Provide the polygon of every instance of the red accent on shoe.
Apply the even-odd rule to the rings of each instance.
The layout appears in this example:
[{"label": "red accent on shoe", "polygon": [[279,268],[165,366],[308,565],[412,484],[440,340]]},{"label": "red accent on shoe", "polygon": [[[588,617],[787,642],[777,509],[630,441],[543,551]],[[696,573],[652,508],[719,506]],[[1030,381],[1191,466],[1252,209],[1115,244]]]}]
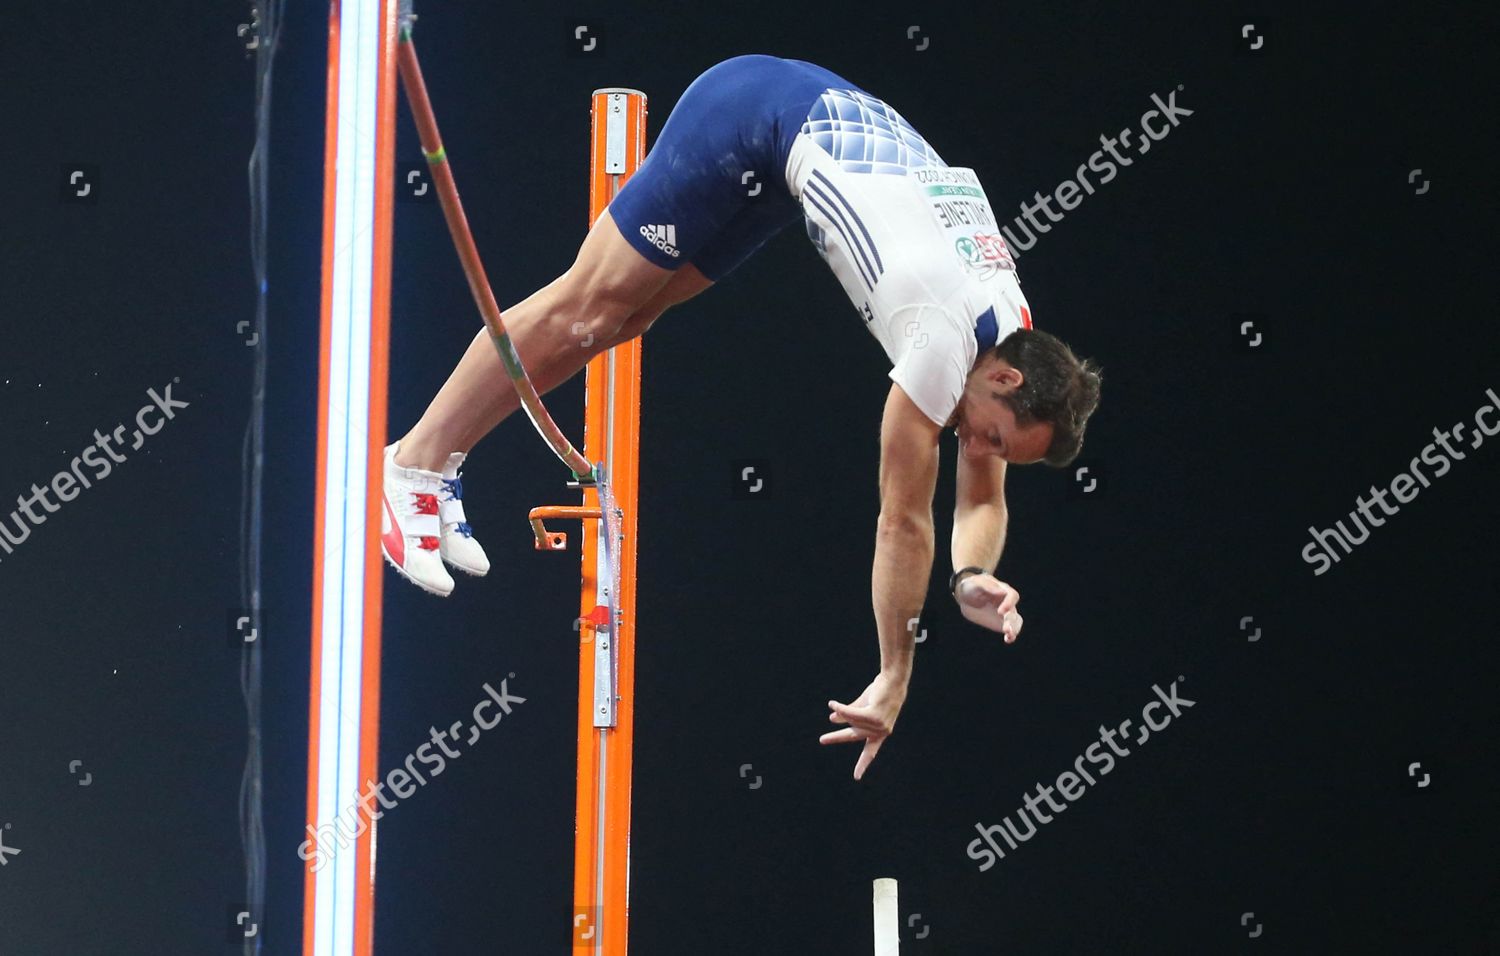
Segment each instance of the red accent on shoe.
[{"label": "red accent on shoe", "polygon": [[417,513],[428,515],[439,515],[439,505],[435,494],[422,494],[414,493]]},{"label": "red accent on shoe", "polygon": [[424,536],[419,539],[419,548],[430,551],[438,550],[440,545],[439,538],[431,536]]},{"label": "red accent on shoe", "polygon": [[405,540],[393,509],[388,501],[383,495],[382,502],[390,527],[382,536],[382,541],[388,554],[397,566],[404,567]]}]

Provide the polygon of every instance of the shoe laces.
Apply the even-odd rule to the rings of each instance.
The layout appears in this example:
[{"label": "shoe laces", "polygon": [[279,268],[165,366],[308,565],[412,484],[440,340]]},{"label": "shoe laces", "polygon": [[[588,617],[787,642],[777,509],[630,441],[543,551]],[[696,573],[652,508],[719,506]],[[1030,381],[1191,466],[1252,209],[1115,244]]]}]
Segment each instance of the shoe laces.
[{"label": "shoe laces", "polygon": [[[456,477],[452,479],[441,479],[448,498],[453,501],[461,501],[463,496],[462,485],[460,478]],[[454,527],[458,533],[467,538],[472,538],[473,534],[471,525],[466,521],[461,521]]]}]

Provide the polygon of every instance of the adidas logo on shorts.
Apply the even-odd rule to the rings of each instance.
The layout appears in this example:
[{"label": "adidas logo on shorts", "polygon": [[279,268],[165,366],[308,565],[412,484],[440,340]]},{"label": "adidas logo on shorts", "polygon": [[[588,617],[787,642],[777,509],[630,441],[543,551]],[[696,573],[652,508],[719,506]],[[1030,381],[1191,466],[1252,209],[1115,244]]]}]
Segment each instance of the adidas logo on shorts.
[{"label": "adidas logo on shorts", "polygon": [[680,252],[676,247],[676,238],[675,225],[669,224],[667,225],[642,225],[639,230],[640,234],[659,249],[675,258],[680,256]]}]

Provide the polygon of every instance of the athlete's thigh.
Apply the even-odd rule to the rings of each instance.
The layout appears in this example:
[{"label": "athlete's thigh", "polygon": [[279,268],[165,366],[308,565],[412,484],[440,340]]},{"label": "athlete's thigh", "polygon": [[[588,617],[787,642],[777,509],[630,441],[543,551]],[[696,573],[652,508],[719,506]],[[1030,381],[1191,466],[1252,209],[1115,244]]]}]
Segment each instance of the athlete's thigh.
[{"label": "athlete's thigh", "polygon": [[649,302],[666,287],[675,274],[673,270],[656,265],[641,255],[621,234],[606,208],[586,237],[573,264],[560,281],[564,284],[564,293],[591,306],[608,307],[624,315],[629,315]]},{"label": "athlete's thigh", "polygon": [[713,285],[713,280],[706,277],[691,263],[686,263],[675,272],[669,282],[643,307],[635,312],[622,326],[617,335],[618,341],[626,341],[646,332],[662,314],[673,306],[689,300]]},{"label": "athlete's thigh", "polygon": [[690,262],[685,264],[676,271],[668,282],[648,304],[648,308],[654,307],[663,310],[687,301],[711,287],[715,281],[704,275],[695,264]]},{"label": "athlete's thigh", "polygon": [[621,235],[643,258],[665,269],[676,270],[689,261],[699,265],[697,254],[755,200],[743,179],[766,165],[764,154],[772,143],[770,119],[761,115],[754,98],[745,91],[757,63],[775,58],[749,56],[735,58],[710,68],[695,80],[678,100],[644,162],[610,202],[609,209]]}]

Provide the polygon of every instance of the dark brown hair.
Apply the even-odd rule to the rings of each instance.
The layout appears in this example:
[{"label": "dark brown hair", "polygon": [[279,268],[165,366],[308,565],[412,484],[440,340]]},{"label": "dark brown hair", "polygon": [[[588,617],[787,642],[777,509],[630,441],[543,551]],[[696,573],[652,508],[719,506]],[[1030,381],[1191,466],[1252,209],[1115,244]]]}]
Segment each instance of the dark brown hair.
[{"label": "dark brown hair", "polygon": [[1022,373],[1023,383],[1015,392],[1002,398],[1014,413],[1018,426],[1045,421],[1053,426],[1053,435],[1043,461],[1053,467],[1065,467],[1073,461],[1081,450],[1087,420],[1098,406],[1101,380],[1099,367],[1091,360],[1079,360],[1067,345],[1051,334],[1033,329],[1020,329],[1010,334],[991,351],[991,356],[1003,359]]}]

